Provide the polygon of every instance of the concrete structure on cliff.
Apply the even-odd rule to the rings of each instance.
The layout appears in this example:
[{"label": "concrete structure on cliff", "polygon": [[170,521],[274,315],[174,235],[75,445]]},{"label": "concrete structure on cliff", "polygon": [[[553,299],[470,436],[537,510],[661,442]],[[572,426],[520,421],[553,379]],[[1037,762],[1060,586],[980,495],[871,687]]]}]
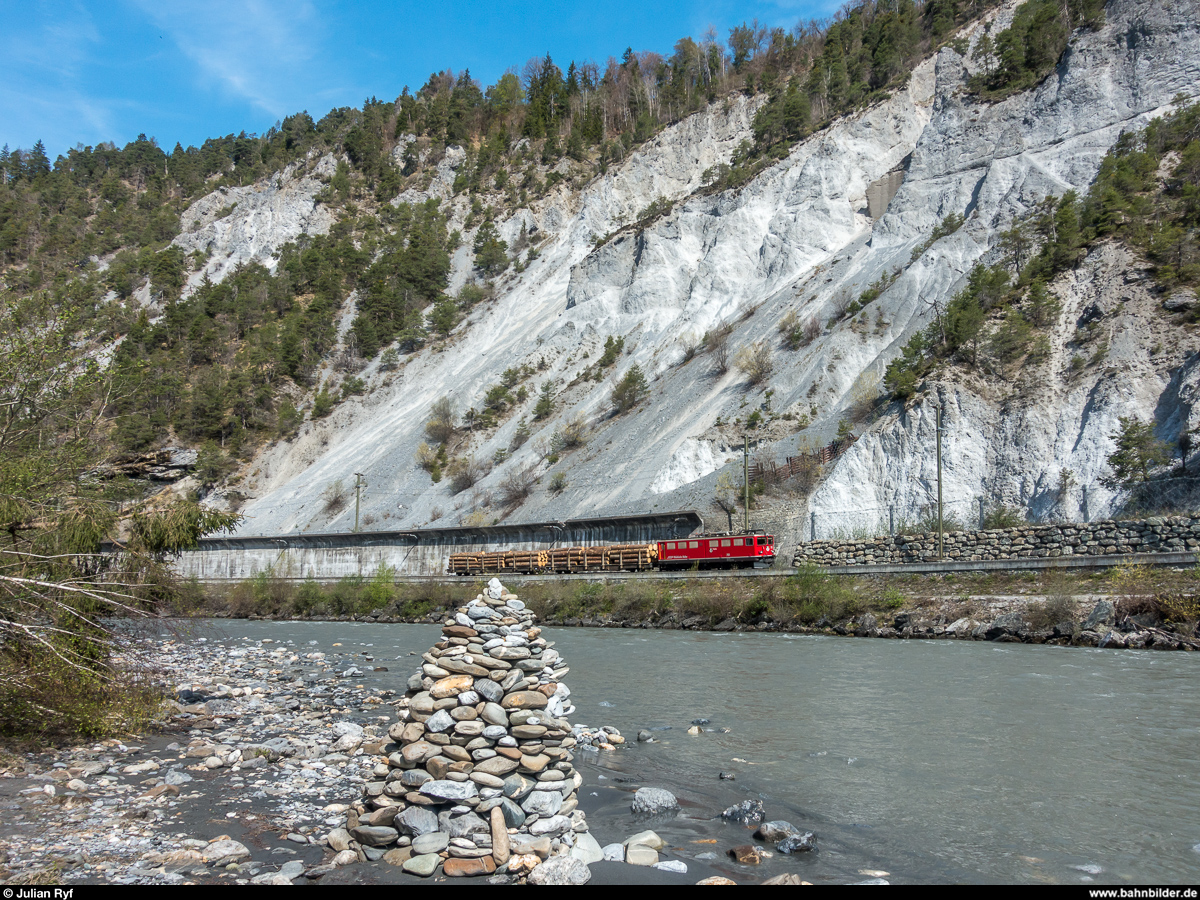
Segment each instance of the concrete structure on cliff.
[{"label": "concrete structure on cliff", "polygon": [[638,516],[576,518],[563,521],[477,527],[453,527],[398,531],[327,533],[202,539],[197,549],[182,554],[176,568],[184,577],[193,576],[204,582],[239,581],[269,570],[277,578],[333,580],[349,576],[369,576],[385,566],[399,576],[446,575],[449,553],[511,549],[526,550],[613,543],[639,543],[684,537],[703,529],[703,520],[694,509]]}]

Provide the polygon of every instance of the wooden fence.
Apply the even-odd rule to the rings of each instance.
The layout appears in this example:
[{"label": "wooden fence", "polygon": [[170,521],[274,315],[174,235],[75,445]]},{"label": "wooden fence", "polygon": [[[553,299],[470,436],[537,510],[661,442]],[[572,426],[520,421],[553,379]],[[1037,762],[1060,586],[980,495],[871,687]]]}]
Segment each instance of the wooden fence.
[{"label": "wooden fence", "polygon": [[749,467],[749,476],[751,481],[782,481],[804,472],[815,463],[823,465],[833,461],[845,452],[859,438],[851,433],[842,438],[836,439],[827,445],[797,457],[788,457],[783,464],[770,461],[766,463],[752,462]]}]

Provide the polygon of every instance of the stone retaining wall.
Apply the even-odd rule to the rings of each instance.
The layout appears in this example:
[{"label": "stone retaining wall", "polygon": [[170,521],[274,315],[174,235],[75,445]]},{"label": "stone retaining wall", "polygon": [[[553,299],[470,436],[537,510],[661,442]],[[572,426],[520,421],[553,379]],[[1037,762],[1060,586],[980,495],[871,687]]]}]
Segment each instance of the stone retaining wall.
[{"label": "stone retaining wall", "polygon": [[[1200,515],[1150,517],[1146,520],[1038,525],[944,534],[944,559],[967,561],[1185,551],[1200,549]],[[836,566],[937,561],[938,535],[934,533],[886,536],[863,541],[819,540],[799,544],[793,560],[794,565]]]}]

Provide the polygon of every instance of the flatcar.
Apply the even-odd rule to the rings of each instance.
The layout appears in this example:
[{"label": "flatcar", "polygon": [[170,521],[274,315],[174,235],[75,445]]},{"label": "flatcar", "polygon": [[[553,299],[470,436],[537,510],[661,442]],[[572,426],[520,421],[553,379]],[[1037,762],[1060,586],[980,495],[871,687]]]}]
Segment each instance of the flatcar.
[{"label": "flatcar", "polygon": [[580,546],[531,551],[521,550],[458,553],[450,556],[448,570],[451,575],[519,574],[566,574],[596,572],[671,570],[695,568],[734,568],[767,567],[774,561],[775,552],[773,535],[758,532],[731,534],[697,535],[682,539],[641,544]]}]

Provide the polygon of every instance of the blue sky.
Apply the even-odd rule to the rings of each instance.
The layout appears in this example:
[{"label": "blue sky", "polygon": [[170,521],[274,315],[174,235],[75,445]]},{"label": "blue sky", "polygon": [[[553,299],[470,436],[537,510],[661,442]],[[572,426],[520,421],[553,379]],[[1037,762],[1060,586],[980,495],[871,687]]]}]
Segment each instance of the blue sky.
[{"label": "blue sky", "polygon": [[367,96],[393,100],[406,84],[415,92],[434,70],[467,68],[486,88],[508,68],[549,52],[564,70],[571,60],[604,62],[627,48],[669,53],[675,41],[687,35],[699,39],[711,24],[724,42],[731,26],[757,18],[761,24],[789,28],[799,20],[830,15],[838,0],[760,0],[663,3],[612,0],[608,2],[442,3],[339,2],[335,0],[111,0],[103,3],[59,0],[0,0],[0,73],[0,145],[28,148],[41,138],[52,159],[70,147],[112,141],[121,146],[145,132],[169,151],[176,142],[199,145],[205,138],[243,131],[261,133],[284,116],[306,109],[317,119],[336,106],[359,106]]}]

